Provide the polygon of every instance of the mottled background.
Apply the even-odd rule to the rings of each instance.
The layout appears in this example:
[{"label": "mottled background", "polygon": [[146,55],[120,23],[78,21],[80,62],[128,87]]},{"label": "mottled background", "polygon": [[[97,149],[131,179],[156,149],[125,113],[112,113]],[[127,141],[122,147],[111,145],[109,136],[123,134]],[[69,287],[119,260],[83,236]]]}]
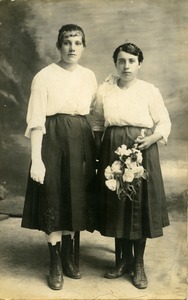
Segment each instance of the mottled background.
[{"label": "mottled background", "polygon": [[187,189],[188,157],[188,142],[187,123],[188,107],[187,103],[188,93],[187,79],[188,75],[187,61],[188,27],[188,2],[183,0],[77,0],[45,1],[33,0],[0,0],[0,144],[0,183],[9,191],[9,195],[24,197],[30,157],[29,141],[24,136],[26,124],[25,119],[28,102],[31,81],[35,73],[48,64],[60,58],[55,46],[58,30],[65,23],[76,23],[83,27],[86,34],[87,46],[82,59],[81,64],[91,69],[95,72],[99,85],[107,75],[115,70],[112,60],[112,53],[119,44],[129,41],[135,43],[143,50],[145,59],[140,72],[140,78],[154,83],[161,91],[172,121],[172,132],[167,146],[160,146],[162,168],[167,194],[181,193]]}]

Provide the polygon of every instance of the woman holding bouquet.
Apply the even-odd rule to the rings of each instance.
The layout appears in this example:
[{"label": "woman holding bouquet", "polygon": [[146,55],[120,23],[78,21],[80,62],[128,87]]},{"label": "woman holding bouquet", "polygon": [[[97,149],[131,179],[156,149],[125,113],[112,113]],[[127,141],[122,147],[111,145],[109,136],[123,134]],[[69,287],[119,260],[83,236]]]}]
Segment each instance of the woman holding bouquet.
[{"label": "woman holding bouquet", "polygon": [[[93,126],[98,152],[99,163],[98,172],[100,198],[99,209],[99,220],[98,229],[102,235],[116,238],[121,246],[122,252],[122,256],[120,261],[116,267],[105,274],[106,278],[113,279],[121,276],[124,274],[133,272],[133,282],[134,286],[140,289],[146,288],[148,283],[144,268],[144,254],[147,238],[156,238],[163,235],[163,227],[168,226],[169,222],[164,188],[159,159],[157,143],[159,141],[166,144],[171,128],[171,124],[168,113],[159,90],[153,85],[137,78],[137,76],[143,61],[143,53],[137,46],[131,43],[127,43],[117,47],[113,54],[113,58],[117,72],[117,76],[112,75],[108,76],[104,83],[99,87],[94,111],[95,121]],[[132,197],[118,197],[118,186],[110,186],[108,180],[108,186],[105,184],[106,178],[110,179],[108,172],[110,167],[114,162],[118,160],[118,155],[122,150],[121,145],[126,149],[133,148],[135,144],[142,155],[142,166],[147,171],[148,179],[144,178],[140,180],[139,188],[135,186],[136,194]],[[118,163],[117,165],[113,165],[117,174]],[[130,179],[125,177],[125,181]]]},{"label": "woman holding bouquet", "polygon": [[[96,78],[92,71],[78,64],[86,45],[84,30],[75,24],[68,24],[60,28],[56,45],[60,55],[59,62],[50,64],[35,75],[32,84],[27,116],[27,125],[26,136],[31,138],[31,165],[23,214],[22,227],[41,230],[45,232],[50,254],[49,287],[55,290],[63,288],[63,273],[72,278],[77,279],[81,278],[81,274],[72,259],[72,247],[71,239],[76,231],[87,229],[89,205],[91,201],[92,187],[95,175],[95,144],[91,128],[86,117],[90,112],[97,88]],[[60,246],[62,238],[62,252],[60,258]]]}]

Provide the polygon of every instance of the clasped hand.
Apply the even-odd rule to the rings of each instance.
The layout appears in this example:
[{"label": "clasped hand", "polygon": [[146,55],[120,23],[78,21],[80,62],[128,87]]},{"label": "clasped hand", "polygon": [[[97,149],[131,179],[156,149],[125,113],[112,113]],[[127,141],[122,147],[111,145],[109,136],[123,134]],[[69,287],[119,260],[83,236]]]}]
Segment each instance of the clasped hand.
[{"label": "clasped hand", "polygon": [[33,161],[31,165],[31,168],[30,175],[33,180],[41,184],[45,183],[44,182],[44,180],[46,169],[42,160],[38,161]]}]

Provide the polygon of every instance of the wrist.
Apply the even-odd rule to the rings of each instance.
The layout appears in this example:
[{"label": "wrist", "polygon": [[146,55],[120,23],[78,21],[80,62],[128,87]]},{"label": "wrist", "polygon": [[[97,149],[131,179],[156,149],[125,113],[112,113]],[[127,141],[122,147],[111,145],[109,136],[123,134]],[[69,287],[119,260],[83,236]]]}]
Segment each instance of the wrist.
[{"label": "wrist", "polygon": [[32,163],[33,163],[37,164],[42,162],[42,158],[40,157],[31,157],[31,159]]}]

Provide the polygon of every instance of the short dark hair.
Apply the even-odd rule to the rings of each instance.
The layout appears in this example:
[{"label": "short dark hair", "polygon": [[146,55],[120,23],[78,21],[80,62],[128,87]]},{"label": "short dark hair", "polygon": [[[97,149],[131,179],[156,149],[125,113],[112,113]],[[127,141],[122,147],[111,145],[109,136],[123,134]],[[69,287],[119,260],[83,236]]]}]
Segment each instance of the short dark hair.
[{"label": "short dark hair", "polygon": [[75,24],[66,24],[68,25],[63,25],[59,30],[58,38],[56,44],[57,48],[60,49],[62,45],[62,43],[64,39],[64,34],[67,30],[67,32],[75,31],[79,31],[81,33],[82,37],[82,42],[84,47],[86,47],[85,33],[84,33],[83,29],[79,26]]},{"label": "short dark hair", "polygon": [[140,64],[143,61],[144,57],[142,52],[140,48],[138,48],[135,44],[131,43],[126,43],[121,45],[116,48],[113,54],[113,58],[115,65],[117,62],[117,57],[120,51],[122,51],[132,54],[136,56],[138,56],[138,60]]}]

